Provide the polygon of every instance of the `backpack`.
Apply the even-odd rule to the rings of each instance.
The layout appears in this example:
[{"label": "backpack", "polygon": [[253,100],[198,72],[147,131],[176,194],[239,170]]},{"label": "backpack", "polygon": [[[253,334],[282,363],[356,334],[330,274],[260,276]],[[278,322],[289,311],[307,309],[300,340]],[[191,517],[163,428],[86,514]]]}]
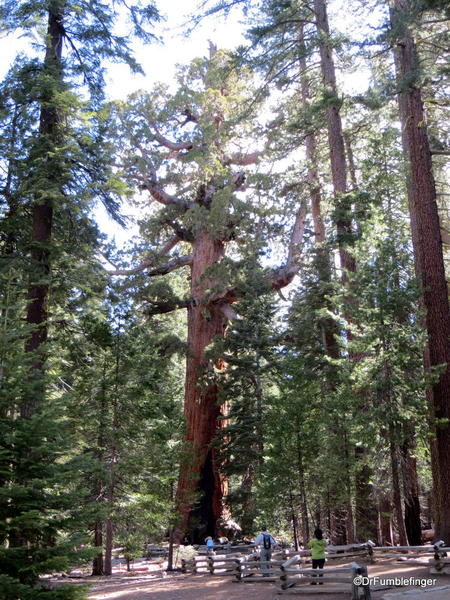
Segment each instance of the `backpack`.
[{"label": "backpack", "polygon": [[271,547],[271,536],[268,534],[263,534],[263,545],[264,549],[270,549]]}]

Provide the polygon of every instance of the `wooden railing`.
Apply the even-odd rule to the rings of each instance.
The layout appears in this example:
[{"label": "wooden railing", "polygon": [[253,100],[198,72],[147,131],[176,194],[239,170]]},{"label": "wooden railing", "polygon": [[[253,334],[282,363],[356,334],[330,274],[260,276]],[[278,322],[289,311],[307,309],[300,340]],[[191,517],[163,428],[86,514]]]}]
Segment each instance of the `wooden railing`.
[{"label": "wooden railing", "polygon": [[[258,581],[267,582],[278,580],[283,569],[295,564],[303,576],[303,584],[308,573],[312,578],[315,570],[305,568],[311,560],[311,552],[307,550],[294,552],[290,550],[283,550],[273,554],[273,560],[269,562],[260,561],[258,553],[254,553],[250,555],[226,554],[219,554],[211,555],[199,554],[188,560],[183,559],[181,570],[186,573],[234,576],[240,582],[254,582]],[[450,574],[450,558],[446,558],[450,552],[450,548],[437,545],[433,546],[393,546],[377,547],[370,543],[341,546],[328,546],[326,550],[327,563],[334,560],[344,560],[358,556],[363,557],[372,562],[378,558],[396,558],[407,564],[419,564],[416,560],[428,556],[432,573]],[[338,570],[325,567],[327,574],[343,572],[351,567],[339,567]],[[254,545],[247,548],[254,549]],[[245,548],[244,552],[249,550]]]},{"label": "wooden railing", "polygon": [[306,569],[298,568],[299,557],[295,556],[281,565],[276,597],[287,594],[336,593],[350,593],[352,600],[370,600],[370,587],[368,583],[368,574],[366,566],[361,566],[353,562],[348,566],[317,569]]}]

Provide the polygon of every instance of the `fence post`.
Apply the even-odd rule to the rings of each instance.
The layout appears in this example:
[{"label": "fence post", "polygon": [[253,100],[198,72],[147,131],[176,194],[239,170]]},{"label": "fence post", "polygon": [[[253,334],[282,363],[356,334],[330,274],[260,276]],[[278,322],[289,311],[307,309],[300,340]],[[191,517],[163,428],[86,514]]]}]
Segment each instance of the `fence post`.
[{"label": "fence post", "polygon": [[[362,585],[363,592],[363,596],[364,600],[371,600],[370,583],[369,583]],[[362,566],[360,569],[361,576],[364,578],[368,578],[368,571],[367,566]]]},{"label": "fence post", "polygon": [[241,564],[243,559],[244,558],[240,557],[235,560],[236,565],[235,568],[235,575],[237,583],[242,581],[242,564]]},{"label": "fence post", "polygon": [[212,575],[214,575],[214,557],[212,556],[207,556],[207,562],[209,573]]},{"label": "fence post", "polygon": [[359,591],[359,586],[354,583],[355,578],[359,575],[360,569],[358,564],[353,562],[352,562],[350,566],[351,566],[351,588],[352,592],[351,599],[353,600],[357,600],[360,598]]}]

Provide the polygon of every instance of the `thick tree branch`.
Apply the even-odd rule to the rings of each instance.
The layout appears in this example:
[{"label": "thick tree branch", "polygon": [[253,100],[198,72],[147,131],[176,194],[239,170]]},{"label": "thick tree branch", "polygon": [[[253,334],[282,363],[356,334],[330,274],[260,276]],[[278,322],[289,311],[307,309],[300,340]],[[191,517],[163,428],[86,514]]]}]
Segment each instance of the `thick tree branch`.
[{"label": "thick tree branch", "polygon": [[147,275],[152,277],[158,275],[163,275],[173,271],[184,266],[192,264],[192,255],[187,255],[185,256],[178,257],[169,261],[164,265],[155,268],[150,271],[148,271]]},{"label": "thick tree branch", "polygon": [[136,274],[147,270],[154,267],[146,273],[146,275],[153,277],[153,276],[166,274],[184,266],[191,264],[192,260],[192,255],[186,255],[188,256],[177,257],[158,267],[154,266],[154,260],[143,263],[132,269],[117,269],[113,271],[107,271],[107,273],[113,276],[126,276]]},{"label": "thick tree branch", "polygon": [[155,133],[155,138],[159,144],[173,151],[192,150],[194,146],[193,146],[192,142],[173,142],[164,137],[159,130],[157,126],[154,122],[150,123]]},{"label": "thick tree branch", "polygon": [[[303,203],[297,212],[291,235],[288,252],[287,262],[284,266],[271,270],[267,279],[268,286],[267,290],[273,289],[277,291],[291,283],[294,277],[300,269],[301,263],[300,263],[302,244],[306,221],[306,208]],[[237,287],[230,286],[220,291],[214,293],[207,298],[207,304],[218,304],[225,306],[233,303],[237,301],[241,294]],[[225,315],[227,309],[222,309]]]},{"label": "thick tree branch", "polygon": [[302,245],[302,241],[306,222],[306,209],[303,203],[297,213],[291,235],[286,265],[272,271],[271,284],[271,289],[279,290],[289,284],[300,269],[300,261]]},{"label": "thick tree branch", "polygon": [[[165,274],[185,265],[191,264],[192,259],[191,255],[185,256],[177,257],[158,267],[155,266],[155,259],[154,257],[149,260],[142,263],[131,269],[119,269],[104,253],[100,253],[111,265],[115,267],[114,270],[107,270],[107,274],[114,276],[126,276],[136,274],[147,270],[153,267],[153,269],[146,274],[152,276],[160,274]],[[158,256],[165,255],[179,242],[178,236],[172,236],[166,243],[157,254]]]},{"label": "thick tree branch", "polygon": [[232,164],[241,166],[245,166],[257,163],[259,159],[263,152],[254,152],[249,154],[237,153],[233,154],[230,156],[225,158],[224,162],[224,166],[230,165]]},{"label": "thick tree branch", "polygon": [[138,174],[133,175],[141,182],[141,189],[147,190],[155,201],[166,206],[178,206],[186,211],[191,207],[190,203],[182,199],[167,193],[158,183],[156,179],[156,172],[152,169],[152,177],[150,177]]},{"label": "thick tree branch", "polygon": [[157,173],[152,160],[147,150],[140,142],[137,138],[133,138],[133,142],[139,150],[149,172],[151,176],[135,173],[134,175],[141,183],[142,189],[147,189],[153,198],[160,203],[166,205],[176,205],[186,210],[190,207],[189,203],[176,196],[168,194],[160,185],[157,180]]},{"label": "thick tree branch", "polygon": [[145,312],[148,316],[159,314],[163,314],[174,311],[180,309],[187,308],[192,305],[193,301],[191,298],[187,299],[182,299],[176,298],[169,301],[160,302],[153,300],[149,298],[141,298],[148,303],[148,307],[146,307]]}]

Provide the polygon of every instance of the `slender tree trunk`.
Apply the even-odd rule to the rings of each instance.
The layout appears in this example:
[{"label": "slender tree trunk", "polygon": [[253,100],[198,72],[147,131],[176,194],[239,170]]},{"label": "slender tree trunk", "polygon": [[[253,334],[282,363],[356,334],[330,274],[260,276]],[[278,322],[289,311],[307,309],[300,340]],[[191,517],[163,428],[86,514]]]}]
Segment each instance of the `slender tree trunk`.
[{"label": "slender tree trunk", "polygon": [[[317,266],[320,279],[327,284],[331,281],[331,270],[330,259],[327,249],[323,247],[326,237],[325,227],[322,215],[321,206],[322,200],[320,183],[317,164],[317,143],[314,131],[310,131],[305,137],[307,168],[307,179],[309,186],[316,244],[317,248]],[[321,323],[322,339],[325,354],[334,359],[339,359],[339,349],[337,338],[339,333],[335,321],[330,318],[324,318]],[[299,60],[301,75],[301,100],[304,107],[308,109],[310,102],[310,96],[309,85],[306,77],[307,69],[307,63],[303,49],[304,43],[303,25],[299,24],[299,42],[301,50]],[[341,523],[343,512],[347,513],[345,518],[346,524],[346,532],[338,534],[344,538],[354,540],[353,514],[349,481],[346,490],[349,494],[345,510],[340,510],[335,522]],[[324,52],[322,63],[322,71],[325,79],[336,90],[334,71],[331,54]],[[328,385],[331,390],[336,389],[337,375],[332,369],[328,375]],[[325,28],[323,33],[328,34],[328,24],[324,7],[320,6],[322,18],[321,24]],[[332,116],[327,114],[329,131],[336,125],[334,112]],[[324,297],[324,305],[331,311],[331,303]],[[323,38],[321,47],[325,47],[325,38]],[[331,73],[331,77],[325,77],[325,73]],[[344,157],[344,173],[345,171],[345,155]],[[334,154],[332,160],[336,160]],[[336,164],[336,170],[340,168]],[[348,451],[347,446],[344,451]]]},{"label": "slender tree trunk", "polygon": [[116,486],[116,472],[118,465],[118,452],[119,420],[119,403],[120,367],[121,349],[120,322],[119,322],[116,333],[115,371],[114,376],[114,385],[112,403],[111,438],[109,466],[109,478],[107,496],[108,510],[109,514],[105,523],[105,552],[104,567],[105,575],[112,575],[112,554],[114,539],[114,530],[113,521],[111,515],[114,509]]},{"label": "slender tree trunk", "polygon": [[428,334],[428,343],[424,358],[425,369],[428,373],[440,365],[446,365],[428,391],[428,399],[432,415],[435,438],[431,445],[433,480],[433,492],[435,533],[437,538],[450,540],[450,338],[450,323],[449,300],[444,265],[441,234],[431,156],[421,93],[417,80],[419,65],[414,40],[407,26],[407,17],[410,7],[409,0],[394,0],[391,14],[392,30],[399,31],[395,53],[395,61],[399,90],[398,96],[403,146],[409,163],[408,193],[416,275],[422,292],[421,302],[425,311],[424,326]]},{"label": "slender tree trunk", "polygon": [[[92,573],[93,576],[100,576],[104,575],[104,571],[103,550],[95,556],[93,560]],[[103,547],[103,520],[96,520],[94,528],[94,546],[101,548]]]},{"label": "slender tree trunk", "polygon": [[397,447],[395,443],[392,439],[393,435],[393,431],[390,431],[390,435],[391,439],[389,444],[390,448],[391,471],[392,477],[393,505],[400,545],[408,545],[408,541],[405,528],[402,507],[401,488],[401,484],[399,472],[399,461]]},{"label": "slender tree trunk", "polygon": [[299,548],[298,537],[298,533],[297,518],[294,501],[294,497],[291,490],[290,489],[289,496],[290,500],[291,516],[293,534],[294,544],[295,549],[297,552]]},{"label": "slender tree trunk", "polygon": [[421,545],[421,522],[420,515],[421,513],[419,495],[419,489],[416,458],[413,455],[415,443],[412,432],[406,432],[405,440],[401,447],[403,470],[405,527],[410,545]]},{"label": "slender tree trunk", "polygon": [[304,473],[304,463],[300,435],[300,428],[297,420],[297,428],[296,443],[298,467],[299,488],[300,496],[301,519],[302,525],[302,538],[304,546],[309,541],[310,535],[310,529],[308,515],[308,506]]},{"label": "slender tree trunk", "polygon": [[320,39],[319,44],[321,68],[323,83],[330,97],[326,108],[327,127],[333,187],[337,205],[339,210],[336,222],[339,241],[339,248],[341,265],[343,272],[343,281],[347,282],[347,272],[354,272],[356,268],[355,261],[346,248],[346,242],[350,239],[352,231],[351,219],[349,215],[350,208],[343,197],[347,192],[347,166],[346,162],[344,138],[340,113],[340,101],[338,94],[328,19],[326,0],[314,0],[314,7],[318,32]]},{"label": "slender tree trunk", "polygon": [[357,465],[355,486],[356,494],[355,502],[356,506],[356,537],[357,541],[362,542],[376,538],[377,532],[377,523],[376,519],[377,509],[373,496],[373,486],[371,482],[373,474],[371,467],[366,462],[366,453],[365,449],[359,447],[355,449],[355,460]]},{"label": "slender tree trunk", "polygon": [[256,517],[254,493],[253,488],[255,481],[255,468],[253,464],[249,464],[241,484],[241,488],[244,496],[244,500],[242,506],[242,516],[240,522],[243,535],[252,535],[254,528],[254,522]]},{"label": "slender tree trunk", "polygon": [[[49,287],[48,282],[50,270],[50,247],[53,218],[53,201],[50,194],[46,197],[45,190],[39,190],[39,198],[35,199],[32,208],[32,241],[31,248],[32,276],[28,292],[28,303],[26,321],[33,329],[25,344],[26,352],[33,353],[32,370],[33,391],[22,405],[21,416],[26,418],[32,415],[37,405],[37,399],[44,393],[45,348],[48,331],[48,319],[47,304]],[[55,85],[58,80],[62,80],[62,48],[64,35],[62,2],[49,3],[49,10],[47,36],[47,48],[43,68]],[[52,156],[59,141],[61,117],[52,94],[55,94],[55,89],[51,89],[45,93],[41,105],[38,143],[41,145],[40,152],[44,148],[48,148],[48,155],[44,162],[48,163],[54,160]],[[60,186],[58,166],[54,165],[50,168],[46,165],[53,184]],[[46,188],[50,184],[48,180]]]},{"label": "slender tree trunk", "polygon": [[384,545],[388,544],[392,545],[393,543],[391,514],[392,510],[391,502],[388,496],[380,498],[378,511],[379,517],[379,526],[380,536],[377,541],[378,545]]},{"label": "slender tree trunk", "polygon": [[223,500],[227,493],[227,479],[220,473],[218,451],[211,445],[219,428],[224,425],[224,407],[218,404],[217,387],[214,383],[201,384],[201,376],[210,370],[223,367],[223,364],[210,365],[205,358],[205,350],[211,343],[215,336],[223,337],[226,326],[226,319],[219,304],[208,303],[205,297],[207,288],[212,286],[214,282],[208,277],[207,270],[224,256],[225,247],[222,242],[213,240],[209,234],[202,232],[193,244],[193,258],[191,270],[191,292],[195,303],[188,308],[188,352],[186,372],[184,411],[186,422],[186,456],[182,462],[177,491],[176,506],[181,517],[176,534],[176,540],[182,539],[187,531],[192,542],[201,542],[207,534],[216,535],[219,521],[228,515]]},{"label": "slender tree trunk", "polygon": [[[103,362],[102,384],[98,409],[98,423],[97,446],[95,450],[95,457],[98,467],[98,472],[94,473],[95,481],[93,493],[95,502],[98,506],[102,505],[105,499],[104,495],[105,491],[104,486],[104,457],[106,437],[105,426],[105,422],[107,407],[106,387],[107,367],[107,359],[105,354]],[[104,568],[103,541],[104,521],[99,516],[94,523],[94,538],[93,542],[95,547],[98,547],[102,550],[93,558],[92,575],[97,576],[101,576],[105,575]]]}]

